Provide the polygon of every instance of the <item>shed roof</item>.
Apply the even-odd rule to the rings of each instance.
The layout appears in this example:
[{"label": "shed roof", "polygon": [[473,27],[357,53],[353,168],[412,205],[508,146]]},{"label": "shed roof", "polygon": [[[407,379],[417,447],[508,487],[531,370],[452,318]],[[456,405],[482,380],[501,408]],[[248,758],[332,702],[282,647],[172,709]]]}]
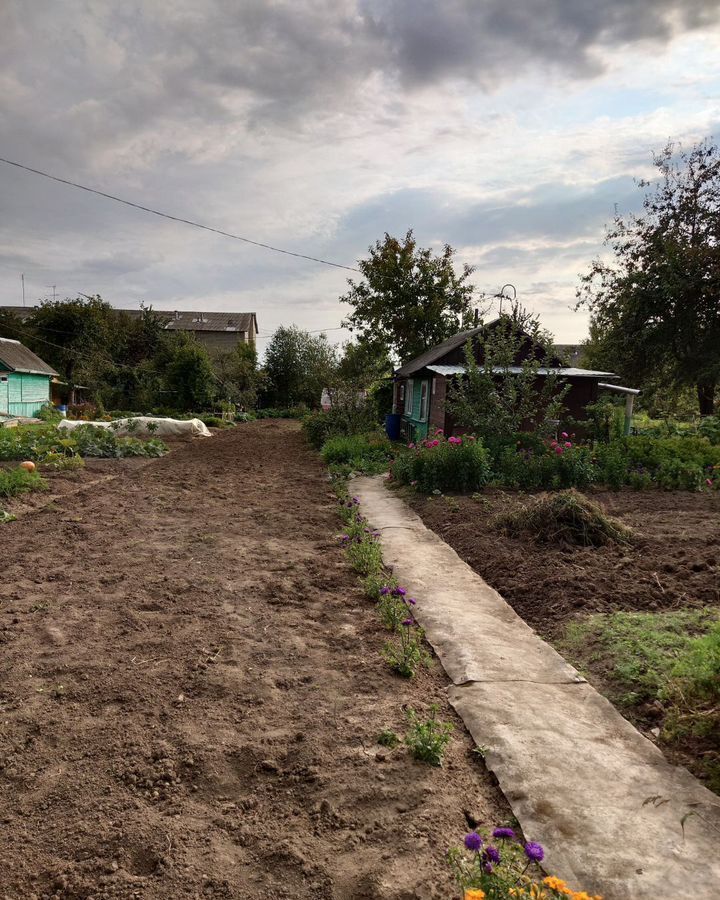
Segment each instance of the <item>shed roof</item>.
[{"label": "shed roof", "polygon": [[[613,373],[572,367],[541,367],[537,368],[537,374],[541,376],[547,376],[552,374],[566,377],[609,378],[615,378],[620,377]],[[425,367],[430,371],[446,376],[465,374],[467,370],[465,366],[459,365],[429,365]],[[525,370],[520,366],[493,366],[492,372],[499,374],[520,374]],[[609,389],[613,387],[608,385]]]},{"label": "shed roof", "polygon": [[428,366],[453,350],[463,346],[468,339],[482,332],[486,326],[480,326],[452,336],[441,343],[431,348],[403,365],[397,370],[396,375],[407,376]]},{"label": "shed roof", "polygon": [[35,354],[17,340],[0,337],[0,362],[10,371],[53,376],[59,374]]}]

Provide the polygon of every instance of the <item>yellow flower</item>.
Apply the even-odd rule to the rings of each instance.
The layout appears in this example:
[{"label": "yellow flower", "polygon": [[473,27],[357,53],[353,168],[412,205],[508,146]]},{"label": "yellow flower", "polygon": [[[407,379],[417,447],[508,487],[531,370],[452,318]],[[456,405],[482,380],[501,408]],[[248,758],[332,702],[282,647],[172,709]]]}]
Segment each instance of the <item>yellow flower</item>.
[{"label": "yellow flower", "polygon": [[464,896],[464,900],[485,900],[486,895],[484,891],[480,889],[469,889],[465,891]]},{"label": "yellow flower", "polygon": [[571,893],[568,888],[566,883],[561,879],[554,876],[548,876],[542,882],[549,888],[559,893],[569,894]]}]

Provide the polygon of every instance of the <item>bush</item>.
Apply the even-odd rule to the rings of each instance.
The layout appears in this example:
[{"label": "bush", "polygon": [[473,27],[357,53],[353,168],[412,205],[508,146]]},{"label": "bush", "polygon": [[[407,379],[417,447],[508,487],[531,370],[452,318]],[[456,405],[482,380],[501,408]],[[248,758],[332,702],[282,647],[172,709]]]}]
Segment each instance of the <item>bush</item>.
[{"label": "bush", "polygon": [[470,437],[444,439],[439,433],[435,438],[423,442],[417,447],[410,447],[409,451],[400,455],[391,468],[392,477],[399,483],[416,485],[419,491],[426,493],[437,491],[452,491],[472,493],[480,489],[490,481],[491,471],[488,452],[481,443]]},{"label": "bush", "polygon": [[23,493],[47,489],[47,482],[36,472],[29,472],[24,469],[18,467],[7,470],[0,470],[0,497],[7,498]]},{"label": "bush", "polygon": [[96,404],[87,401],[70,405],[68,407],[68,417],[74,419],[95,420],[98,415],[98,408]]},{"label": "bush", "polygon": [[532,499],[527,504],[496,517],[494,524],[497,529],[513,537],[527,536],[539,543],[564,543],[583,546],[600,546],[610,543],[626,543],[633,539],[633,532],[618,520],[607,515],[599,504],[593,502],[571,489],[554,494],[544,494]]},{"label": "bush", "polygon": [[302,425],[304,431],[311,446],[318,449],[332,436],[349,435],[374,431],[378,424],[373,407],[369,404],[363,404],[358,406],[351,406],[335,407],[328,410],[315,411],[305,416]]},{"label": "bush", "polygon": [[259,409],[255,411],[255,417],[259,419],[273,418],[300,419],[304,417],[307,413],[307,408],[302,406],[287,408],[269,408]]},{"label": "bush", "polygon": [[372,464],[380,464],[380,470],[385,468],[388,460],[392,453],[392,446],[387,438],[381,433],[371,433],[332,437],[324,443],[321,452],[322,457],[328,465],[337,464],[357,464],[358,471],[369,467],[373,468]]},{"label": "bush", "polygon": [[35,416],[43,422],[56,423],[62,420],[63,417],[59,409],[50,403],[45,403]]}]

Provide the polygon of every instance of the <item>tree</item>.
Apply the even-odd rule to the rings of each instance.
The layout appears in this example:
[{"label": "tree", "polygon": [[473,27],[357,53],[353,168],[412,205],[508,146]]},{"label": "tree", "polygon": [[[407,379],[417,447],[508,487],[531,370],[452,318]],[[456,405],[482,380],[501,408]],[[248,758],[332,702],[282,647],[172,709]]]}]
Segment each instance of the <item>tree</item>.
[{"label": "tree", "polygon": [[83,384],[95,387],[100,380],[100,372],[111,360],[110,344],[118,332],[114,325],[115,310],[99,296],[81,297],[59,301],[45,301],[35,308],[23,326],[28,332],[27,342],[33,350],[57,370],[72,388],[74,384]]},{"label": "tree", "polygon": [[226,399],[245,408],[253,408],[256,403],[258,391],[261,386],[262,379],[257,366],[257,353],[254,345],[249,343],[238,343],[233,350],[219,355],[213,359],[213,363],[220,385],[220,389]]},{"label": "tree", "polygon": [[171,393],[171,399],[168,405],[182,411],[202,410],[212,403],[217,393],[215,377],[207,350],[194,339],[185,333],[179,333],[174,336],[174,343],[170,350],[169,357],[165,371],[165,378],[168,389]]},{"label": "tree", "polygon": [[385,233],[385,238],[369,248],[369,258],[357,262],[364,280],[357,283],[349,279],[350,291],[340,299],[354,309],[343,323],[367,342],[382,342],[388,352],[405,361],[412,358],[461,330],[472,326],[471,302],[473,287],[467,282],[474,269],[464,264],[461,274],[456,273],[453,261],[455,252],[450,245],[445,245],[441,254],[436,256],[430,249],[418,248],[411,229],[402,241]]},{"label": "tree", "polygon": [[300,404],[315,407],[319,405],[323,388],[327,387],[333,377],[337,364],[336,350],[330,346],[325,335],[315,336],[294,326],[280,326],[273,335],[266,350],[264,368],[268,380],[265,396],[266,402],[270,405],[289,407]]},{"label": "tree", "polygon": [[720,148],[706,141],[678,154],[670,143],[656,159],[657,180],[638,183],[645,193],[641,215],[617,216],[606,234],[606,243],[613,250],[614,261],[607,263],[596,258],[578,290],[578,306],[585,305],[591,310],[591,340],[587,350],[590,359],[615,369],[628,379],[659,381],[667,388],[675,390],[691,385],[696,392],[700,415],[712,415],[720,374]]},{"label": "tree", "polygon": [[393,367],[386,348],[380,341],[370,341],[361,339],[356,341],[351,341],[344,345],[342,355],[338,363],[337,372],[337,378],[348,384],[352,384],[357,390],[367,390],[377,382],[392,375]]},{"label": "tree", "polygon": [[[563,398],[568,389],[557,375],[551,374],[538,380],[538,370],[552,355],[553,336],[542,329],[537,319],[516,303],[510,314],[501,314],[498,320],[466,345],[465,352],[467,373],[465,378],[455,382],[450,393],[448,408],[455,420],[490,444],[506,441],[522,429],[540,432],[551,430],[550,422],[560,418]],[[519,367],[521,372],[510,371]]]}]

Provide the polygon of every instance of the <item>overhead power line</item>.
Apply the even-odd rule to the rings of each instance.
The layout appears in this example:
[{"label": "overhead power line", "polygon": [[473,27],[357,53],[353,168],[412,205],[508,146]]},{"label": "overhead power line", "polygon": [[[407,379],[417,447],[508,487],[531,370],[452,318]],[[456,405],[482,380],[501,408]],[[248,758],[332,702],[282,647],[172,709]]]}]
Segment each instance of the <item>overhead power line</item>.
[{"label": "overhead power line", "polygon": [[331,267],[362,274],[358,268],[345,265],[313,256],[289,250],[251,239],[188,219],[163,212],[158,210],[67,179],[62,178],[15,161],[0,157],[0,162],[48,179],[113,201],[160,217],[217,234],[277,253],[314,262]]}]

